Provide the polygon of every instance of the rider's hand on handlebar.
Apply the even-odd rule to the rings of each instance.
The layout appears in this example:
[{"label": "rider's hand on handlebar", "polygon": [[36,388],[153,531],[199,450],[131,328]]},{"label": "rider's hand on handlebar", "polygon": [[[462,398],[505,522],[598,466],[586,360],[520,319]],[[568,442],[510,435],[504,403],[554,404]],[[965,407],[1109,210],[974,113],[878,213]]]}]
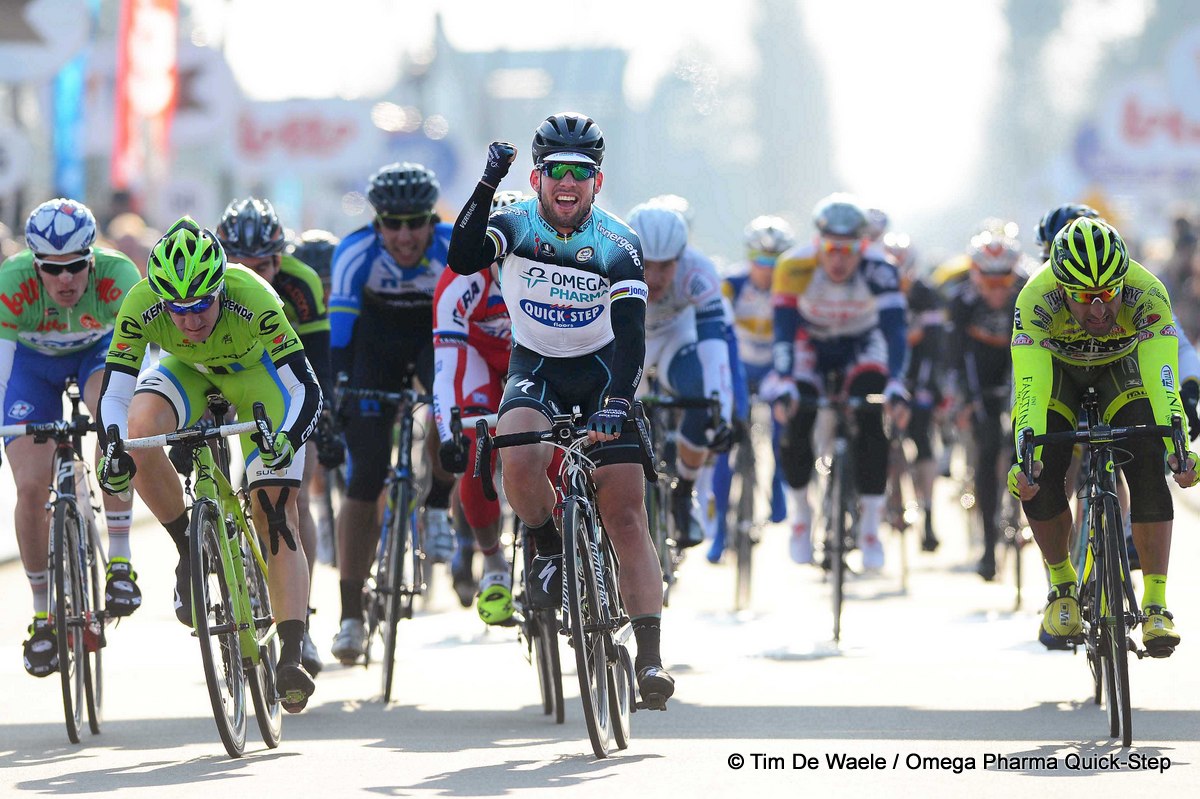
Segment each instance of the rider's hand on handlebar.
[{"label": "rider's hand on handlebar", "polygon": [[313,436],[317,451],[318,461],[323,468],[330,470],[335,469],[343,464],[345,460],[344,442],[336,431],[332,414],[323,411]]},{"label": "rider's hand on handlebar", "polygon": [[266,469],[277,471],[286,469],[292,464],[295,454],[294,447],[286,434],[281,432],[276,434],[270,448],[263,447],[261,439],[257,441],[263,465]]},{"label": "rider's hand on handlebar", "polygon": [[726,453],[731,449],[734,439],[734,429],[729,424],[722,420],[716,428],[712,429],[707,432],[709,440],[708,445],[709,450],[715,453]]},{"label": "rider's hand on handlebar", "polygon": [[132,478],[136,473],[136,465],[133,459],[128,453],[121,450],[117,456],[111,458],[106,455],[102,455],[98,464],[98,479],[102,490],[111,495],[119,495],[130,491]]},{"label": "rider's hand on handlebar", "polygon": [[1199,477],[1197,470],[1197,464],[1200,459],[1196,453],[1190,452],[1187,455],[1187,469],[1179,472],[1175,471],[1178,466],[1178,461],[1174,453],[1167,455],[1167,462],[1173,473],[1173,476],[1177,484],[1184,488],[1188,488],[1196,485]]},{"label": "rider's hand on handlebar", "polygon": [[461,474],[466,471],[468,464],[468,453],[465,439],[461,437],[457,440],[441,441],[438,454],[442,468],[450,474]]},{"label": "rider's hand on handlebar", "polygon": [[593,443],[608,441],[619,437],[631,406],[630,401],[617,397],[608,397],[605,402],[604,407],[592,414],[587,423],[589,441]]},{"label": "rider's hand on handlebar", "polygon": [[[1008,475],[1008,491],[1023,502],[1032,500],[1041,488],[1035,483],[1029,482],[1020,464],[1014,464],[1011,468]],[[1035,480],[1041,474],[1043,466],[1040,461],[1034,461],[1032,469]]]}]

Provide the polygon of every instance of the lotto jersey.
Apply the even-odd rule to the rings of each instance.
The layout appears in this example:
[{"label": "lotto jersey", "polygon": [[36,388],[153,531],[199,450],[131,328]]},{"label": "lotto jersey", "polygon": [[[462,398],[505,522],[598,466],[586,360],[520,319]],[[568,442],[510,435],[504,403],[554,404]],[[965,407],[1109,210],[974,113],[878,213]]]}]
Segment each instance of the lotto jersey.
[{"label": "lotto jersey", "polygon": [[513,342],[544,356],[558,358],[582,356],[596,352],[614,339],[609,309],[612,301],[628,298],[646,301],[640,240],[622,220],[594,206],[588,218],[569,236],[563,237],[540,216],[536,197],[499,209],[490,216],[486,233],[498,255],[502,291],[512,322]]},{"label": "lotto jersey", "polygon": [[294,257],[286,254],[281,256],[280,268],[271,284],[281,299],[285,314],[299,336],[330,330],[330,324],[320,277],[313,269]]},{"label": "lotto jersey", "polygon": [[95,260],[86,289],[78,302],[70,308],[60,306],[49,297],[33,264],[31,251],[23,250],[0,264],[0,339],[19,342],[41,353],[53,356],[77,352],[88,348],[112,331],[123,301],[130,290],[141,278],[132,261],[117,250],[97,247],[93,249]]},{"label": "lotto jersey", "polygon": [[1178,331],[1173,323],[1170,300],[1162,283],[1139,263],[1130,261],[1114,326],[1109,334],[1095,338],[1080,326],[1066,305],[1064,295],[1047,263],[1031,277],[1016,299],[1011,344],[1015,398],[1013,413],[1015,432],[1030,426],[1036,434],[1044,432],[1055,359],[1069,366],[1086,368],[1105,365],[1135,353],[1144,389],[1160,425],[1169,425],[1172,413],[1184,414],[1178,394]]}]

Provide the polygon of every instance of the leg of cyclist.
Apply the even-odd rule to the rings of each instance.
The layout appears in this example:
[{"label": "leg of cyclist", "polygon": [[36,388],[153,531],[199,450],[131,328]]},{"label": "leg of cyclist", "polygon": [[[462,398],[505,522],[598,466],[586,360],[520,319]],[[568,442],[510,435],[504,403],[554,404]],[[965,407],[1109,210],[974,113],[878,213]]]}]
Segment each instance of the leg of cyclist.
[{"label": "leg of cyclist", "polygon": [[932,508],[934,479],[937,473],[937,466],[933,456],[932,441],[933,419],[936,398],[932,397],[927,400],[918,395],[914,399],[907,434],[916,446],[916,459],[913,465],[912,480],[917,501],[924,515],[924,527],[922,543],[922,550],[926,552],[935,552],[940,543],[934,529]]},{"label": "leg of cyclist", "polygon": [[[123,500],[118,496],[100,492],[105,510],[109,562],[106,575],[105,597],[106,611],[113,616],[126,616],[133,613],[141,605],[142,597],[136,582],[137,575],[131,564],[130,532],[132,516],[132,500]],[[103,356],[106,352],[93,350],[94,355],[88,358],[80,368],[78,379],[85,405],[94,419],[97,415],[104,370]],[[94,463],[99,464],[100,452],[97,447]],[[105,349],[109,346],[105,338]]]},{"label": "leg of cyclist", "polygon": [[[515,514],[525,523],[535,543],[536,553],[532,563],[531,598],[535,607],[558,607],[561,601],[561,564],[562,540],[553,515],[557,495],[545,473],[553,457],[553,450],[548,444],[506,448],[501,452],[503,485],[506,497]],[[550,429],[550,421],[544,413],[529,406],[514,405],[510,399],[515,386],[521,379],[515,374],[510,376],[496,431],[501,436],[510,433]]]},{"label": "leg of cyclist", "polygon": [[367,635],[363,602],[363,589],[378,547],[380,532],[378,500],[383,487],[391,449],[392,420],[376,403],[358,402],[348,409],[344,429],[347,451],[346,472],[347,488],[336,519],[341,607],[339,630],[334,639],[331,650],[333,656],[347,666],[356,662],[366,653]]},{"label": "leg of cyclist", "polygon": [[[782,412],[787,414],[780,441],[778,462],[787,484],[791,500],[790,519],[792,526],[789,551],[793,561],[800,564],[812,563],[813,547],[811,531],[812,512],[808,497],[808,485],[815,461],[812,433],[816,418],[816,410],[810,407],[795,408]],[[797,381],[797,387],[801,401],[814,399],[819,395],[815,383],[807,381]]]},{"label": "leg of cyclist", "polygon": [[[1143,644],[1151,655],[1157,657],[1168,657],[1180,642],[1180,636],[1175,628],[1173,614],[1167,609],[1166,594],[1167,576],[1173,525],[1173,504],[1170,490],[1161,468],[1165,452],[1162,439],[1132,439],[1120,445],[1132,456],[1124,468],[1129,495],[1129,505],[1133,538],[1143,569],[1143,593],[1140,606],[1147,619],[1143,624]],[[1154,424],[1155,415],[1147,399],[1137,399],[1127,403],[1112,415],[1112,425]]]},{"label": "leg of cyclist", "polygon": [[[32,593],[33,619],[28,631],[30,636],[23,644],[23,662],[28,673],[42,678],[58,671],[58,661],[55,631],[48,616],[48,556],[49,548],[47,503],[52,473],[53,442],[35,444],[32,437],[18,437],[6,442],[6,453],[11,466],[17,494],[14,517],[20,555]],[[4,424],[27,423],[28,419],[13,420],[6,410]],[[15,407],[10,400],[5,408]]]},{"label": "leg of cyclist", "polygon": [[[863,569],[875,571],[883,568],[884,552],[879,530],[883,512],[887,474],[888,443],[883,424],[883,406],[867,403],[855,411],[857,433],[854,443],[856,453],[854,465],[861,512],[858,534],[858,544],[862,554]],[[846,391],[849,396],[865,398],[869,395],[882,393],[887,383],[887,377],[881,365],[863,360],[846,377]]]},{"label": "leg of cyclist", "polygon": [[[1072,457],[1072,445],[1043,446],[1041,456],[1042,472],[1037,476],[1038,492],[1031,500],[1022,503],[1025,514],[1050,574],[1051,589],[1039,632],[1039,639],[1047,649],[1068,649],[1071,639],[1080,634],[1082,629],[1076,584],[1077,575],[1070,561],[1069,543],[1073,524],[1065,489],[1065,476]],[[1070,408],[1052,401],[1052,409],[1047,415],[1046,432],[1070,431],[1075,428],[1074,414]]]},{"label": "leg of cyclist", "polygon": [[994,580],[996,572],[995,548],[998,538],[997,514],[999,483],[997,468],[1001,445],[1002,432],[1000,415],[1003,411],[997,399],[986,397],[979,401],[981,410],[975,418],[974,432],[976,437],[975,492],[977,503],[977,511],[981,516],[984,534],[984,550],[976,572],[986,581]]},{"label": "leg of cyclist", "polygon": [[[705,447],[709,416],[707,408],[690,408],[683,412],[678,430],[676,470],[679,477],[672,491],[672,507],[673,521],[680,549],[688,548],[702,543],[704,538],[701,510],[695,495],[695,485],[708,454]],[[669,367],[659,374],[665,376],[664,384],[674,396],[689,399],[704,399],[703,377],[695,343],[687,343],[677,349],[668,349]]]},{"label": "leg of cyclist", "polygon": [[[499,501],[483,497],[482,480],[462,479],[458,485],[459,508],[473,536],[475,546],[483,556],[483,571],[476,600],[477,613],[485,623],[494,625],[508,623],[512,616],[512,570],[500,541],[501,517]],[[474,453],[476,436],[473,429],[464,429],[469,453]]]},{"label": "leg of cyclist", "polygon": [[[737,446],[752,446],[750,426],[750,395],[746,371],[740,359],[734,326],[726,323],[725,332],[733,395],[733,425],[741,431]],[[707,559],[714,564],[719,562],[726,544],[729,497],[732,481],[732,472],[729,451],[718,455],[712,466],[712,492],[715,515],[715,526]]]},{"label": "leg of cyclist", "polygon": [[[456,543],[456,537],[449,518],[450,497],[455,487],[456,476],[442,468],[438,454],[440,443],[432,407],[428,407],[425,427],[430,433],[425,436],[425,458],[431,469],[431,482],[429,492],[425,499],[424,522],[424,546],[426,554],[436,563],[450,563],[454,555]],[[433,393],[434,367],[434,349],[432,338],[418,353],[415,363],[415,376],[426,393]]]},{"label": "leg of cyclist", "polygon": [[[596,456],[602,464],[593,473],[597,489],[597,503],[620,564],[620,589],[633,629],[637,645],[634,668],[641,696],[647,703],[662,704],[674,693],[674,680],[663,667],[661,655],[662,574],[654,547],[650,538],[644,502],[640,499],[644,493],[645,479],[640,463],[616,462],[618,455],[610,461],[598,452]],[[623,435],[635,435],[628,424]]]},{"label": "leg of cyclist", "polygon": [[[317,462],[317,446],[305,446],[304,465],[304,478],[298,490],[297,504],[299,532],[308,568],[308,580],[311,592],[312,579],[318,558],[318,540],[316,524],[309,499],[313,482],[310,477],[320,468]],[[319,673],[323,666],[319,652],[309,633],[308,617],[314,610],[308,607],[305,618],[305,631],[303,641],[303,665],[312,677]]]}]

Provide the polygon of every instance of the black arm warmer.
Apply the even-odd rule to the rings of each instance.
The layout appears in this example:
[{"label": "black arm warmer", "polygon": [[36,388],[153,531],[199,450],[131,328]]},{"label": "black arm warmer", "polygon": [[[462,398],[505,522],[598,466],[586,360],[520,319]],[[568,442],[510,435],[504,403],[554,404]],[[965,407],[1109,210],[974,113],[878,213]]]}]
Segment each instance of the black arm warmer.
[{"label": "black arm warmer", "polygon": [[455,272],[464,275],[474,274],[483,270],[496,260],[498,254],[486,236],[487,226],[494,189],[481,181],[456,220],[449,246],[447,258],[449,267]]},{"label": "black arm warmer", "polygon": [[615,338],[615,351],[612,366],[613,380],[609,395],[621,398],[631,402],[640,379],[645,358],[645,325],[646,303],[640,299],[627,298],[614,301],[610,306],[611,322]]},{"label": "black arm warmer", "polygon": [[[295,414],[293,425],[285,431],[294,448],[298,450],[312,434],[317,426],[322,405],[322,399],[319,385],[304,352],[299,351],[289,355],[283,360],[276,364],[276,369],[285,389],[291,395],[293,400],[297,399],[296,394],[292,389],[292,381],[299,383],[302,390],[300,400],[301,406]],[[281,420],[273,422],[277,425],[281,424]]]},{"label": "black arm warmer", "polygon": [[300,337],[303,348],[327,403],[332,402],[333,379],[332,374],[330,346],[331,333],[327,330],[311,332]]}]

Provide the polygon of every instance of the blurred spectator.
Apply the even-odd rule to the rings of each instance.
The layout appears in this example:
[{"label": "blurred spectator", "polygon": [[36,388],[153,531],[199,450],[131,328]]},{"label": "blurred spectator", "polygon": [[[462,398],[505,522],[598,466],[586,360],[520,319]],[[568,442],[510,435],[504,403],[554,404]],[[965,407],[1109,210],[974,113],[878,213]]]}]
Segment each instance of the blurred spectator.
[{"label": "blurred spectator", "polygon": [[144,278],[149,254],[161,234],[148,226],[142,218],[133,212],[126,212],[117,216],[107,225],[105,237],[113,248],[122,252],[133,261]]},{"label": "blurred spectator", "polygon": [[0,262],[15,254],[22,249],[22,245],[14,237],[10,228],[2,222],[0,222]]}]

